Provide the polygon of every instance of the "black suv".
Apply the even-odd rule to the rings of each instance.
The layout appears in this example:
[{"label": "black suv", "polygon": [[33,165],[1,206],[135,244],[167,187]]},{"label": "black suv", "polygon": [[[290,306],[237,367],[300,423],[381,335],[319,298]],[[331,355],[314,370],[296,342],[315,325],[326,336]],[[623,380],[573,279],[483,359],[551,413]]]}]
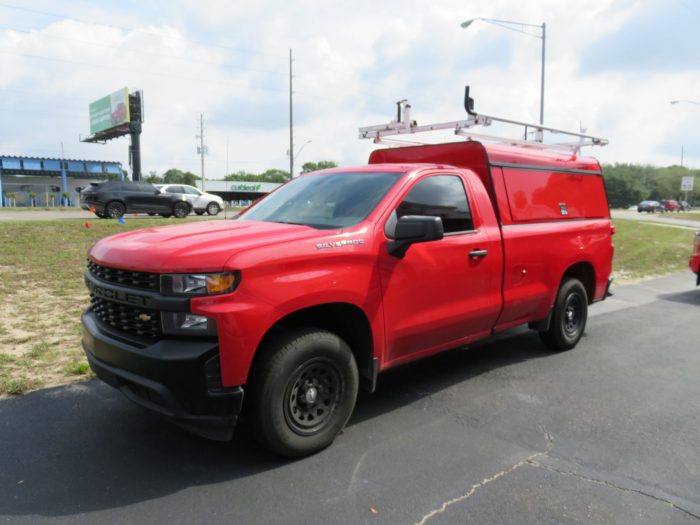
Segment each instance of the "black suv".
[{"label": "black suv", "polygon": [[172,194],[163,192],[150,183],[125,181],[108,181],[104,182],[94,182],[80,192],[81,209],[93,211],[99,218],[118,218],[127,213],[141,213],[158,214],[164,217],[174,216],[178,218],[184,218],[190,213],[191,208],[184,195]]}]

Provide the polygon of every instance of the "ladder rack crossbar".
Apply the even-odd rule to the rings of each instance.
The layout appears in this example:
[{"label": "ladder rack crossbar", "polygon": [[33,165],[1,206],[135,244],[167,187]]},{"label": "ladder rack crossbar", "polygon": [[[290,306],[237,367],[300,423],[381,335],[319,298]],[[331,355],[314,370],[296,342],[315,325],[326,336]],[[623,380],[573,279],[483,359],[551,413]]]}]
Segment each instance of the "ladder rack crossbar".
[{"label": "ladder rack crossbar", "polygon": [[[398,114],[397,119],[385,124],[363,127],[359,128],[359,139],[372,139],[376,144],[386,137],[420,133],[443,130],[453,130],[456,135],[464,136],[468,138],[477,137],[484,140],[540,149],[559,149],[573,151],[577,151],[586,146],[606,146],[609,140],[584,133],[568,131],[544,125],[475,113],[473,109],[473,99],[469,98],[469,90],[468,85],[465,92],[465,108],[469,116],[463,120],[422,125],[418,125],[416,121],[410,119],[410,111],[411,107],[407,100],[397,102]],[[500,123],[522,127],[521,139],[517,139],[473,133],[466,131],[475,126],[489,126],[493,123]],[[545,132],[555,135],[560,135],[577,139],[577,142],[544,143],[543,136]],[[535,131],[536,140],[527,140],[528,131]]]}]

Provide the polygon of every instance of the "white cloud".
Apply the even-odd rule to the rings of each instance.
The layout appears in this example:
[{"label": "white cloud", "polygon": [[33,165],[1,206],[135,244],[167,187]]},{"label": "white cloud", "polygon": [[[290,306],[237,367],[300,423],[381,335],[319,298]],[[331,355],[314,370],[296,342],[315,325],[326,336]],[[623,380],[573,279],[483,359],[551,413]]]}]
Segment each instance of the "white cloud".
[{"label": "white cloud", "polygon": [[464,118],[462,106],[463,84],[471,84],[477,111],[536,122],[539,110],[540,40],[477,21],[465,31],[458,26],[465,19],[482,16],[547,24],[545,123],[576,130],[580,121],[592,133],[609,137],[611,145],[590,152],[607,162],[647,162],[664,165],[678,161],[672,141],[681,140],[687,148],[686,164],[699,166],[697,119],[700,106],[669,106],[669,99],[699,98],[700,71],[581,71],[581,57],[591,45],[624,29],[629,22],[650,6],[649,2],[598,0],[516,2],[512,0],[462,2],[457,0],[324,3],[308,0],[290,3],[271,1],[261,3],[181,2],[162,12],[99,7],[80,10],[71,3],[54,3],[49,11],[104,24],[52,19],[28,13],[10,18],[11,26],[28,32],[0,29],[0,103],[6,123],[0,132],[0,154],[55,155],[62,140],[68,156],[127,161],[128,141],[125,137],[102,147],[78,142],[78,135],[88,133],[87,105],[92,101],[125,85],[145,90],[146,114],[142,143],[144,172],[175,167],[200,172],[195,140],[200,112],[205,113],[209,176],[222,176],[226,167],[226,141],[229,137],[229,171],[288,167],[287,53],[294,48],[296,149],[309,140],[297,161],[332,159],[344,164],[364,162],[373,144],[357,140],[357,127],[391,120],[397,100],[408,97],[413,104],[413,116],[423,123]]}]

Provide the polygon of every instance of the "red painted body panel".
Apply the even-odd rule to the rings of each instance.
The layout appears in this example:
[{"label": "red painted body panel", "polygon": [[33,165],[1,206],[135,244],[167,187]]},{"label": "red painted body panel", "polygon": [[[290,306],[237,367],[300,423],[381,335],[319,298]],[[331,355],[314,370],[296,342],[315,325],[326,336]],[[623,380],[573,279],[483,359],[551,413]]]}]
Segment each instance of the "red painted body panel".
[{"label": "red painted body panel", "polygon": [[[104,266],[145,272],[178,273],[236,270],[242,275],[239,287],[228,295],[191,299],[191,312],[217,319],[223,385],[228,386],[245,385],[252,360],[262,339],[275,324],[288,315],[313,306],[342,303],[356,308],[364,314],[371,329],[372,353],[383,369],[481,338],[513,325],[546,318],[565,270],[577,263],[589,263],[595,270],[594,300],[602,300],[612,268],[611,226],[598,163],[592,159],[568,157],[517,148],[485,147],[475,142],[373,151],[369,165],[351,171],[377,171],[376,163],[382,162],[381,171],[406,172],[362,223],[342,230],[320,230],[305,226],[251,221],[209,221],[129,232],[101,240],[90,249],[90,257]],[[412,245],[403,259],[389,256],[384,226],[401,200],[418,181],[435,173],[460,176],[468,193],[475,231],[445,236],[441,241]],[[488,250],[488,255],[480,260],[469,257],[470,250]],[[333,177],[332,173],[349,169],[334,169],[304,176]],[[566,202],[570,214],[561,216],[560,202]],[[352,240],[356,243],[326,246],[340,240]],[[523,193],[528,205],[519,205],[519,194]],[[562,169],[586,172],[561,174]],[[530,206],[541,202],[541,209]]]},{"label": "red painted body panel", "polygon": [[689,265],[691,270],[696,274],[698,274],[699,281],[700,283],[700,230],[696,234],[694,242],[694,248],[695,252],[691,256],[689,260]]}]

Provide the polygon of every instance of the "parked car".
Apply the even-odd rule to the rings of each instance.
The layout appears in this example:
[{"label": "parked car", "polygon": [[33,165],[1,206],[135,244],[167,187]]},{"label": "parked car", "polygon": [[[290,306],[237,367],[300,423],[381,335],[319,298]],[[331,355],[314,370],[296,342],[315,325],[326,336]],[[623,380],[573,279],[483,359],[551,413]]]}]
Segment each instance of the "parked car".
[{"label": "parked car", "polygon": [[638,213],[648,212],[646,213],[664,212],[665,210],[661,203],[657,201],[649,200],[645,200],[638,204],[637,209]]},{"label": "parked car", "polygon": [[689,202],[685,201],[679,201],[679,205],[680,203],[682,210],[680,211],[688,211],[692,210],[692,206]]},{"label": "parked car", "polygon": [[156,186],[168,193],[184,195],[192,208],[197,215],[201,215],[206,212],[209,215],[216,215],[224,208],[224,202],[222,198],[216,195],[204,192],[192,186],[180,184],[164,184]]},{"label": "parked car", "polygon": [[691,256],[689,262],[690,269],[696,274],[696,285],[700,285],[700,230],[698,230],[694,238],[694,252]]},{"label": "parked car", "polygon": [[682,207],[680,203],[675,200],[670,200],[662,200],[660,204],[664,209],[664,211],[669,212],[678,212],[682,211]]},{"label": "parked car", "polygon": [[164,217],[174,216],[178,218],[184,218],[190,213],[191,207],[183,195],[172,194],[164,192],[150,183],[126,181],[107,181],[103,182],[93,182],[80,193],[81,209],[93,211],[99,218],[118,218],[127,213],[141,213],[158,214]]}]

